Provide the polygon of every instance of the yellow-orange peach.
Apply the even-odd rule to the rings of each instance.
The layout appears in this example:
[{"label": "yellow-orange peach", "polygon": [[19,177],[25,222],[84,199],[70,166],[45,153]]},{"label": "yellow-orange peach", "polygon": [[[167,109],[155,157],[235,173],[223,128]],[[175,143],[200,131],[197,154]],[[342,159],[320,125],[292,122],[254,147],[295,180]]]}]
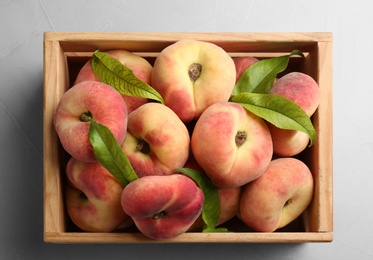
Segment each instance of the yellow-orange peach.
[{"label": "yellow-orange peach", "polygon": [[175,237],[187,231],[201,213],[204,199],[204,195],[202,191],[193,180],[186,176],[181,174],[174,174],[165,176],[145,176],[130,183],[123,189],[121,200],[121,204],[123,209],[133,220],[138,229],[145,235],[151,238],[158,239],[165,239]]},{"label": "yellow-orange peach", "polygon": [[68,162],[66,169],[67,180],[65,194],[67,211],[74,224],[84,231],[93,232],[111,232],[120,226],[123,228],[132,224],[129,216],[124,213],[121,207],[121,195],[123,188],[121,184],[98,162],[89,163],[80,161],[72,157]]},{"label": "yellow-orange peach", "polygon": [[260,61],[256,58],[251,56],[244,56],[242,57],[235,57],[233,60],[235,65],[236,71],[236,82],[238,81],[245,70],[250,66],[258,61]]},{"label": "yellow-orange peach", "polygon": [[272,158],[273,150],[271,136],[267,126],[263,120],[245,109],[241,105],[230,102],[220,102],[212,105],[206,109],[196,123],[191,139],[191,146],[194,157],[198,163],[216,186],[221,187],[236,187],[241,186],[259,177],[265,170]]},{"label": "yellow-orange peach", "polygon": [[183,167],[187,160],[189,155],[190,142],[190,138],[188,130],[185,125],[170,108],[159,103],[149,102],[132,111],[128,116],[127,134],[125,139],[122,144],[122,148],[132,165],[132,166],[139,177],[150,175],[167,175],[176,173],[175,168],[179,168]]},{"label": "yellow-orange peach", "polygon": [[[218,188],[218,193],[220,205],[220,215],[218,220],[216,226],[222,225],[237,215],[239,211],[240,201],[242,191],[242,187],[233,187],[231,188]],[[188,231],[196,232],[197,231],[202,231],[204,226],[204,222],[201,214],[198,218],[189,229]]]},{"label": "yellow-orange peach", "polygon": [[264,232],[271,232],[287,225],[301,215],[306,209],[312,200],[313,194],[313,176],[306,164],[295,158],[290,157],[286,158],[273,159],[269,165],[265,172],[257,179],[247,184],[244,188],[241,197],[239,216],[242,221],[254,230]]},{"label": "yellow-orange peach", "polygon": [[166,105],[170,107],[179,117],[184,122],[188,122],[198,118],[203,111],[209,106],[217,102],[226,101],[230,98],[235,83],[236,75],[235,66],[233,60],[224,49],[212,43],[186,39],[175,42],[164,49],[157,57],[153,66],[151,81],[151,85],[162,95]]},{"label": "yellow-orange peach", "polygon": [[[119,49],[117,50],[112,50],[106,51],[107,54],[121,62],[125,66],[132,70],[135,76],[139,79],[148,84],[150,84],[152,69],[152,65],[144,58],[138,55],[132,53],[128,51]],[[91,59],[85,63],[85,64],[80,70],[77,76],[74,84],[77,84],[83,81],[99,81],[98,77],[97,77],[92,68],[92,59]],[[125,95],[122,96],[127,106],[128,112],[130,112],[148,101],[146,98],[133,97]]]},{"label": "yellow-orange peach", "polygon": [[90,119],[108,127],[118,142],[122,143],[126,135],[127,123],[127,107],[118,91],[110,86],[100,82],[92,81],[84,81],[72,87],[64,93],[56,109],[54,116],[54,126],[64,149],[72,156],[79,160],[86,161],[96,161],[89,138]]},{"label": "yellow-orange peach", "polygon": [[[230,188],[217,188],[219,198],[220,206],[220,215],[216,225],[220,225],[223,224],[232,218],[238,213],[242,189],[242,187],[234,187]],[[193,169],[197,171],[202,174],[205,174],[204,170],[199,166],[194,157],[192,153],[188,159],[187,163],[183,167]],[[204,222],[201,215],[193,224],[188,231],[199,231],[203,230]]]},{"label": "yellow-orange peach", "polygon": [[[314,79],[305,73],[297,72],[291,72],[283,76],[275,82],[270,92],[271,93],[280,95],[287,98],[300,106],[305,111],[307,115],[311,117],[318,107],[320,100],[320,93],[318,84]],[[269,123],[268,124],[272,136],[274,153],[280,156],[293,156],[298,154],[304,150],[309,143],[309,138],[307,134],[299,131],[281,129]]]}]

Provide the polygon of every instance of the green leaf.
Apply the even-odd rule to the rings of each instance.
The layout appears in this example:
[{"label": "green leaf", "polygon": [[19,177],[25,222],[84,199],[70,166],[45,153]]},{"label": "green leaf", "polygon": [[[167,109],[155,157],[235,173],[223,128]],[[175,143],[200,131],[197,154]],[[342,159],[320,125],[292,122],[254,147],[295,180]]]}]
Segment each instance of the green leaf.
[{"label": "green leaf", "polygon": [[161,102],[163,105],[164,103],[162,96],[153,88],[149,85],[137,78],[134,74],[132,70],[125,66],[119,61],[108,54],[103,52],[95,51],[92,58],[92,67],[94,72],[97,76],[101,82],[105,83],[113,87],[121,93],[128,96],[146,98]]},{"label": "green leaf", "polygon": [[90,141],[93,147],[94,154],[96,158],[124,187],[130,182],[139,179],[132,167],[127,157],[124,153],[117,141],[112,133],[109,128],[92,120],[91,119],[90,124],[89,135]]},{"label": "green leaf", "polygon": [[286,98],[276,94],[267,94],[249,93],[241,93],[231,98],[230,101],[240,104],[247,110],[271,123],[279,128],[291,130],[297,130],[306,133],[310,138],[310,146],[312,146],[316,138],[316,133],[311,120],[309,117],[301,107],[292,101]]},{"label": "green leaf", "polygon": [[235,85],[233,90],[232,95],[236,95],[243,92],[262,93],[269,93],[269,92],[278,73],[284,71],[287,67],[290,57],[294,55],[298,55],[304,58],[304,54],[298,50],[294,50],[288,55],[266,59],[261,60],[253,64],[246,69],[241,76]]},{"label": "green leaf", "polygon": [[187,168],[177,168],[176,170],[188,176],[193,179],[202,190],[205,197],[202,212],[202,218],[205,224],[203,232],[224,232],[228,230],[225,228],[216,228],[216,225],[219,219],[220,215],[220,204],[218,192],[217,188],[206,175],[199,172],[193,169]]}]

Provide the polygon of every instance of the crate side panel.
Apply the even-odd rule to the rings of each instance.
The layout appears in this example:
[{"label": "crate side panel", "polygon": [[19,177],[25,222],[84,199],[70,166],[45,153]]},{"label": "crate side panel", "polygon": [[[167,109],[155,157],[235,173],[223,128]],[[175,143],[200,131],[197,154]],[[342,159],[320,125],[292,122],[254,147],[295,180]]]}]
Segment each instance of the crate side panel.
[{"label": "crate side panel", "polygon": [[111,49],[119,49],[123,48],[133,52],[141,51],[152,52],[158,52],[167,46],[178,40],[188,38],[199,40],[212,42],[222,47],[229,52],[233,50],[240,51],[245,51],[248,47],[253,51],[265,51],[270,52],[283,51],[287,52],[296,48],[306,52],[315,44],[321,40],[328,41],[328,33],[148,33],[144,34],[138,33],[81,33],[50,33],[49,37],[60,41],[61,45],[65,51],[94,51],[98,49],[103,51]]},{"label": "crate side panel", "polygon": [[44,41],[44,102],[43,127],[44,151],[43,153],[44,159],[44,230],[45,234],[65,231],[64,223],[65,221],[64,214],[62,185],[61,178],[61,156],[58,138],[53,126],[53,115],[56,107],[62,95],[66,91],[65,87],[68,81],[68,72],[63,51],[57,41]]},{"label": "crate side panel", "polygon": [[333,101],[332,97],[333,85],[332,47],[332,43],[319,43],[319,62],[318,66],[319,70],[319,78],[318,78],[320,86],[321,94],[324,98],[322,103],[320,105],[318,121],[319,129],[319,160],[318,164],[319,166],[319,176],[318,176],[320,192],[320,210],[319,219],[320,221],[318,231],[324,232],[325,231],[333,231]]},{"label": "crate side panel", "polygon": [[54,234],[51,238],[51,242],[56,243],[78,243],[82,244],[111,243],[190,243],[294,243],[317,242],[330,242],[333,238],[333,233],[327,232],[322,233],[314,232],[274,233],[244,233],[240,232],[234,233],[195,233],[189,232],[174,238],[162,240],[155,240],[146,237],[140,233],[72,233]]}]

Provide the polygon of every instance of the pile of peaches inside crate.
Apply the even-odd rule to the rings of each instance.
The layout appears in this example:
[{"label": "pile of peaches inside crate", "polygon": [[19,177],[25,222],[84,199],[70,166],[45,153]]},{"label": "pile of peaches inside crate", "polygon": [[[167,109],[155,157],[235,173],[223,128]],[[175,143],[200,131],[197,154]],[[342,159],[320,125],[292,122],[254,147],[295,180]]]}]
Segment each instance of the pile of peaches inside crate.
[{"label": "pile of peaches inside crate", "polygon": [[57,243],[156,242],[294,242],[331,241],[333,237],[332,183],[332,36],[328,33],[148,33],[57,33],[47,32],[44,39],[44,241]]}]

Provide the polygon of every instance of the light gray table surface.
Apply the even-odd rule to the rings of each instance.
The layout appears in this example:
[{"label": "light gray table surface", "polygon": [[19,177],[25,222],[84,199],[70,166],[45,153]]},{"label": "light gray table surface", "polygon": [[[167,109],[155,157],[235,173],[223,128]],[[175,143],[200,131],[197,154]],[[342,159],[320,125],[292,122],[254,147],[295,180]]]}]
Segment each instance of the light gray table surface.
[{"label": "light gray table surface", "polygon": [[[95,1],[0,0],[0,204],[0,247],[1,259],[299,259],[373,259],[373,166],[373,141],[372,122],[373,116],[372,49],[373,1],[286,0],[278,1],[262,0],[198,1],[194,0],[184,1],[117,0]],[[159,244],[139,245],[135,244],[73,245],[46,244],[43,240],[43,84],[43,35],[45,31],[110,32],[332,32],[334,44],[334,95],[333,99],[334,119],[334,241],[330,243],[282,244]]]}]

